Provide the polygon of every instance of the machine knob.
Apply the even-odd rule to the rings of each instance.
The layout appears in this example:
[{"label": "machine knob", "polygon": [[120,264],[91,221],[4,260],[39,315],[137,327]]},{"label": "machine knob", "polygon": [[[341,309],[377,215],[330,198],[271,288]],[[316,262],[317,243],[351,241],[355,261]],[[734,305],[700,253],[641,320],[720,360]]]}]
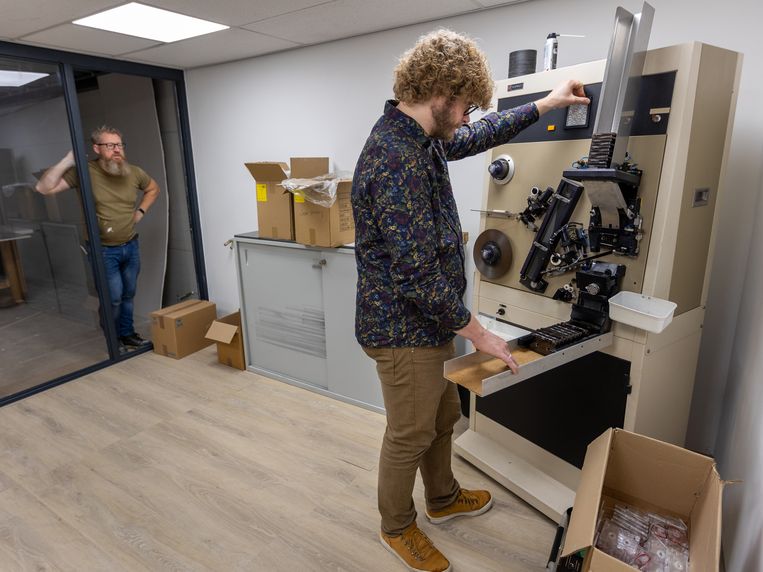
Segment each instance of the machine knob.
[{"label": "machine knob", "polygon": [[487,241],[483,246],[480,252],[480,255],[482,259],[486,264],[491,266],[497,263],[501,256],[501,252],[500,248],[497,243],[491,241]]},{"label": "machine knob", "polygon": [[488,169],[490,174],[493,178],[500,179],[504,179],[509,172],[509,165],[506,160],[501,158],[494,161],[490,164]]},{"label": "machine knob", "polygon": [[488,167],[488,172],[495,182],[502,185],[508,183],[514,175],[515,167],[513,159],[507,155],[501,155],[493,160]]}]

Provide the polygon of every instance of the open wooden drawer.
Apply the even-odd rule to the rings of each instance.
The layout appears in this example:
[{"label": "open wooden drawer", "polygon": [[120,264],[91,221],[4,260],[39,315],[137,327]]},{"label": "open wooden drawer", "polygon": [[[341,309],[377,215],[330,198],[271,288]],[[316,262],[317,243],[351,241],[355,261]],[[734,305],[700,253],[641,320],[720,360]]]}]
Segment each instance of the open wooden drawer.
[{"label": "open wooden drawer", "polygon": [[609,346],[613,343],[613,334],[611,331],[584,340],[576,344],[545,356],[529,349],[520,347],[515,338],[507,342],[514,358],[520,366],[516,375],[511,372],[503,361],[478,351],[447,361],[444,368],[445,378],[466,388],[482,397],[486,396],[531,378],[539,374]]}]

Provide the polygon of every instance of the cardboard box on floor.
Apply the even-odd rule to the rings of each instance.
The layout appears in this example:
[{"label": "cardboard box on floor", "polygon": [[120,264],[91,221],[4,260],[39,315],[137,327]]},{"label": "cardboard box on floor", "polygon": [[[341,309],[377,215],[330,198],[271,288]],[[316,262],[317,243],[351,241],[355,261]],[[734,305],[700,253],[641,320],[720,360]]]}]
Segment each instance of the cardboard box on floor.
[{"label": "cardboard box on floor", "polygon": [[582,572],[633,572],[634,568],[594,548],[598,517],[602,503],[622,502],[645,510],[682,518],[689,526],[690,568],[692,572],[718,571],[720,552],[721,510],[723,484],[712,459],[670,444],[619,429],[609,429],[589,445],[587,451],[562,554],[566,556],[582,550],[586,551]]},{"label": "cardboard box on floor", "polygon": [[273,162],[257,162],[253,163],[245,163],[245,165],[256,182],[258,230],[260,237],[287,240],[294,240],[294,217],[292,193],[284,190],[280,183],[287,177],[289,169],[287,163]]},{"label": "cardboard box on floor", "polygon": [[155,353],[177,359],[184,357],[214,343],[205,338],[205,334],[216,317],[216,305],[212,302],[201,300],[188,300],[151,313],[151,336]]},{"label": "cardboard box on floor", "polygon": [[218,362],[237,369],[246,370],[242,335],[240,311],[237,311],[214,321],[206,333],[206,338],[215,341],[217,344]]},{"label": "cardboard box on floor", "polygon": [[[295,240],[299,243],[310,246],[329,247],[335,247],[354,242],[355,238],[355,228],[350,199],[351,187],[351,181],[343,180],[338,183],[336,201],[332,206],[327,208],[310,202],[301,197],[295,195],[294,206],[295,232]],[[312,178],[329,173],[329,158],[291,158],[291,178]]]}]

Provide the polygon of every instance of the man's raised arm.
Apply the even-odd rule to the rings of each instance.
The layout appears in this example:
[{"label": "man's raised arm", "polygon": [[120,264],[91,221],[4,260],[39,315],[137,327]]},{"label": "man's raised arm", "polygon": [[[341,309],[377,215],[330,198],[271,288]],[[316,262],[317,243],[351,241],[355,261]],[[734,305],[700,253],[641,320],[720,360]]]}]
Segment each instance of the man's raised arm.
[{"label": "man's raised arm", "polygon": [[75,166],[74,153],[70,150],[58,163],[47,169],[36,185],[35,190],[44,195],[56,194],[71,187],[63,178],[64,173]]}]

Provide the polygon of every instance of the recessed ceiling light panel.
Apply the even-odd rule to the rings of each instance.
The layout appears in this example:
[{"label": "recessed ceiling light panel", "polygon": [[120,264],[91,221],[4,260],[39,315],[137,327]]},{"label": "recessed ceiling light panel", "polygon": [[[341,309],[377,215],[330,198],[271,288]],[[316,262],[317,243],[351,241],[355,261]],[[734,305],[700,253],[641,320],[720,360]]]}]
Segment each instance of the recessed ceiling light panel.
[{"label": "recessed ceiling light panel", "polygon": [[47,76],[50,74],[33,72],[6,70],[0,70],[0,87],[19,87],[25,85],[43,77]]},{"label": "recessed ceiling light panel", "polygon": [[107,10],[97,14],[73,21],[74,24],[110,31],[163,42],[173,42],[230,28],[224,25],[133,2],[122,6]]}]

